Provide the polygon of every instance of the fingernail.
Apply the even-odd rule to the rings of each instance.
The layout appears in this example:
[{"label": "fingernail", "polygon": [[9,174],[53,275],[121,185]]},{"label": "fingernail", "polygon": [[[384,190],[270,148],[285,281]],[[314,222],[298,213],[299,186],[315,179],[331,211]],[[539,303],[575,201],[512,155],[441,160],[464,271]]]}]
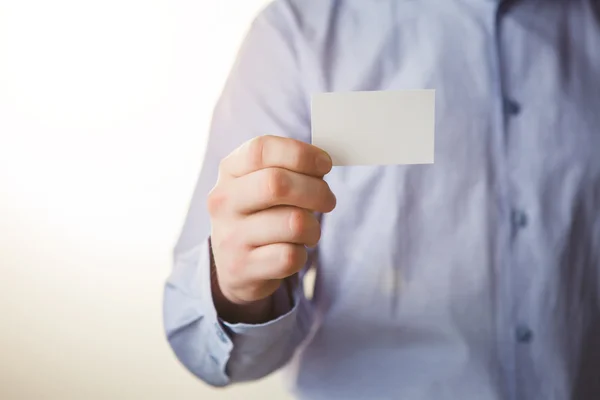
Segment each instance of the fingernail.
[{"label": "fingernail", "polygon": [[327,172],[331,169],[332,165],[332,163],[331,159],[328,155],[324,154],[321,154],[317,157],[316,164],[319,171]]}]

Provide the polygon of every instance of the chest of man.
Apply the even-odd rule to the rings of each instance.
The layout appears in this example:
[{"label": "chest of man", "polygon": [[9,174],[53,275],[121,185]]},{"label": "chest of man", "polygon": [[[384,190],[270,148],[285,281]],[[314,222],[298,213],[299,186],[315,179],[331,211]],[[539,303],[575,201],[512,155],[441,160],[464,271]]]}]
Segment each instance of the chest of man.
[{"label": "chest of man", "polygon": [[[587,362],[581,348],[600,349],[600,342],[588,339],[600,324],[600,7],[593,2],[511,2],[509,7],[486,1],[414,2],[382,1],[358,13],[350,6],[314,19],[297,50],[308,92],[428,88],[436,90],[435,164],[431,166],[336,167],[327,178],[338,199],[337,209],[324,217],[315,298],[317,312],[321,314],[321,326],[305,352],[345,351],[346,342],[338,340],[342,331],[356,347],[370,348],[369,338],[352,331],[355,324],[377,325],[378,349],[397,349],[381,353],[394,364],[421,366],[445,382],[450,368],[464,368],[465,376],[485,375],[484,380],[513,382],[509,386],[527,396],[515,381],[516,367],[534,383],[555,379],[548,393],[565,393],[575,390],[582,365]],[[434,338],[445,345],[436,353],[439,364],[406,350],[414,346],[415,337]],[[475,356],[467,368],[459,350],[466,342]],[[528,350],[519,355],[512,346],[527,341]],[[308,369],[311,357],[304,357]]]}]

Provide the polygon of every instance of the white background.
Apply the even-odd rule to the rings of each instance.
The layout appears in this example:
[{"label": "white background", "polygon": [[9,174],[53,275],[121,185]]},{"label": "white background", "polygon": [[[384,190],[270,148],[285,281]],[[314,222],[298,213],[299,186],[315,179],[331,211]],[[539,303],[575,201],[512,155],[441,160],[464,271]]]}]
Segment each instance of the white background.
[{"label": "white background", "polygon": [[212,109],[248,24],[267,0],[0,0],[0,399],[165,399],[284,398],[279,377],[231,390],[209,390],[178,364],[165,341],[162,326],[162,286],[171,266],[171,250],[181,227],[204,151],[206,134]]}]

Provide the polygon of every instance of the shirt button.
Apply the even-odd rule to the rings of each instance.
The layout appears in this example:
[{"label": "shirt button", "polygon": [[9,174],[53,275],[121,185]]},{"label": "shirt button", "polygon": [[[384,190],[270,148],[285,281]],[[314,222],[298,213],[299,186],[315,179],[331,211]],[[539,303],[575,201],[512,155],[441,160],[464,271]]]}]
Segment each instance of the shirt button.
[{"label": "shirt button", "polygon": [[524,212],[520,210],[513,210],[511,215],[512,223],[515,227],[521,229],[527,226],[528,221],[527,214]]},{"label": "shirt button", "polygon": [[511,116],[515,116],[519,114],[521,110],[521,107],[519,103],[511,99],[505,99],[504,102],[505,111]]},{"label": "shirt button", "polygon": [[529,343],[532,341],[533,337],[533,333],[529,327],[525,326],[518,326],[515,332],[516,340],[520,343]]},{"label": "shirt button", "polygon": [[221,342],[226,343],[228,342],[227,338],[225,334],[217,323],[215,323],[215,329],[217,333],[217,335],[221,341]]}]

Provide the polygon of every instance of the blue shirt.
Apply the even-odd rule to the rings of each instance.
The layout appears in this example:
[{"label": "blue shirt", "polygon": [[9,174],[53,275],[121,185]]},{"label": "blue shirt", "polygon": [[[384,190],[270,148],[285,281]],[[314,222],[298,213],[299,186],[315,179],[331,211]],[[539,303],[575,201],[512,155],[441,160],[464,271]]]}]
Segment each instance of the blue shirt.
[{"label": "blue shirt", "polygon": [[[278,0],[267,7],[253,23],[215,111],[204,164],[180,241],[176,247],[174,268],[166,286],[164,312],[167,335],[176,355],[193,373],[214,386],[256,379],[286,365],[291,388],[301,399],[600,400],[600,2],[592,0],[553,1],[427,0]],[[210,294],[208,237],[210,230],[205,198],[216,180],[218,162],[240,144],[258,135],[275,134],[310,141],[310,95],[317,92],[436,88],[435,165],[336,167],[326,178],[338,200],[337,209],[323,217],[323,235],[314,258],[317,273],[314,297],[307,300],[300,279],[275,293],[280,317],[263,325],[226,324],[217,317]],[[295,303],[286,309],[288,289]]]}]

